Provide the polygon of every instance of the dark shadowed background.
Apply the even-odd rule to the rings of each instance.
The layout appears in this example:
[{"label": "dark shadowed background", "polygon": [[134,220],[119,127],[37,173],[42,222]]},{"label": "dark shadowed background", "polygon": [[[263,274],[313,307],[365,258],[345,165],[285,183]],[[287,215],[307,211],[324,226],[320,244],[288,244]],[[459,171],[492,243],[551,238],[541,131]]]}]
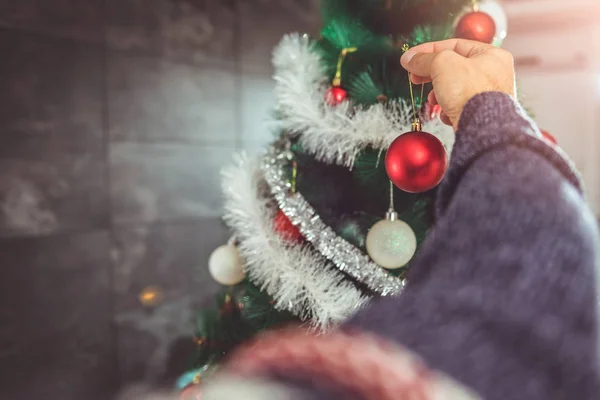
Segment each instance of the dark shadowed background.
[{"label": "dark shadowed background", "polygon": [[[211,301],[216,286],[205,266],[211,251],[229,238],[219,219],[221,208],[219,170],[236,150],[257,151],[271,136],[263,118],[272,105],[270,51],[284,32],[311,30],[318,26],[316,1],[237,0],[0,0],[0,323],[0,399],[109,399],[121,384],[139,380],[164,381],[184,367],[189,351],[193,312],[202,302]],[[144,307],[138,299],[139,292],[156,284],[165,298],[154,307]]]}]

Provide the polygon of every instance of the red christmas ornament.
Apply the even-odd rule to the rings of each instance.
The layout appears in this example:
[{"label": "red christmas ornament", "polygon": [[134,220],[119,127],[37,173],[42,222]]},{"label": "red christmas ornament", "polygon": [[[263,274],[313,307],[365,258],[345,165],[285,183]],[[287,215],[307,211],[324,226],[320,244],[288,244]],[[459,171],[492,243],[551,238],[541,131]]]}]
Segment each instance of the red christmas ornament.
[{"label": "red christmas ornament", "polygon": [[339,86],[333,86],[327,90],[326,97],[326,101],[330,106],[334,106],[338,105],[347,99],[348,94],[347,91]]},{"label": "red christmas ornament", "polygon": [[284,211],[279,210],[274,218],[273,226],[275,231],[282,237],[287,240],[291,241],[298,242],[303,240],[303,236],[299,229],[295,226],[283,212]]},{"label": "red christmas ornament", "polygon": [[557,139],[555,137],[545,130],[541,130],[541,132],[543,139],[553,144],[553,145],[557,145],[558,143]]},{"label": "red christmas ornament", "polygon": [[460,19],[455,29],[455,37],[464,39],[473,40],[490,44],[493,42],[496,32],[496,25],[494,19],[489,14],[478,11],[474,11],[466,14]]},{"label": "red christmas ornament", "polygon": [[393,141],[386,154],[385,162],[386,170],[390,180],[401,190],[411,193],[421,193],[432,189],[440,183],[447,169],[448,163],[448,157],[445,148],[438,138],[429,133],[420,131],[411,131],[400,136]]}]

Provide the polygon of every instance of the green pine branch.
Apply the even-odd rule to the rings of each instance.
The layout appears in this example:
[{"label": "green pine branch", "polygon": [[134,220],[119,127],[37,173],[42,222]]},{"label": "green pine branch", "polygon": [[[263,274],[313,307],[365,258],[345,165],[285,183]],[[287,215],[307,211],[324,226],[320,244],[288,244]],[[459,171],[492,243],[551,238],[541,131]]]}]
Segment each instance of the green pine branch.
[{"label": "green pine branch", "polygon": [[199,312],[196,322],[195,339],[197,346],[195,355],[193,359],[193,368],[200,368],[210,364],[215,364],[238,346],[262,331],[295,319],[292,314],[282,311],[276,310],[270,297],[247,280],[232,288],[225,288],[216,295],[216,308],[203,310]]}]

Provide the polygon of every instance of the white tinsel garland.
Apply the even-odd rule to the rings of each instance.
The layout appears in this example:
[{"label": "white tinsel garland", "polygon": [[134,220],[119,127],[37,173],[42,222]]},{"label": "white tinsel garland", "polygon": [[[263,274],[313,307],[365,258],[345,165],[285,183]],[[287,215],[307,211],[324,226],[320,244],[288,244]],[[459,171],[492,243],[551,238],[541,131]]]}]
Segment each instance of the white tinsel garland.
[{"label": "white tinsel garland", "polygon": [[310,316],[315,327],[321,329],[327,329],[347,318],[369,301],[352,284],[346,281],[341,273],[331,268],[324,259],[309,246],[297,244],[293,245],[283,239],[273,229],[273,212],[269,207],[270,199],[262,197],[261,188],[265,186],[258,160],[250,160],[243,155],[238,157],[235,165],[223,171],[223,188],[226,198],[224,219],[234,232],[239,242],[239,250],[245,261],[249,279],[272,296],[278,309],[286,309],[301,317]]},{"label": "white tinsel garland", "polygon": [[[389,105],[377,104],[367,108],[354,108],[351,99],[336,106],[327,106],[324,101],[326,91],[330,86],[320,58],[307,35],[292,34],[284,37],[274,52],[273,56],[276,101],[280,120],[276,121],[283,130],[300,134],[300,141],[304,149],[321,161],[351,167],[359,152],[369,146],[378,149],[385,149],[401,134],[411,130],[412,116],[411,106],[405,102],[400,102]],[[450,154],[454,141],[454,134],[451,128],[437,120],[423,124],[423,129],[439,138]]]}]

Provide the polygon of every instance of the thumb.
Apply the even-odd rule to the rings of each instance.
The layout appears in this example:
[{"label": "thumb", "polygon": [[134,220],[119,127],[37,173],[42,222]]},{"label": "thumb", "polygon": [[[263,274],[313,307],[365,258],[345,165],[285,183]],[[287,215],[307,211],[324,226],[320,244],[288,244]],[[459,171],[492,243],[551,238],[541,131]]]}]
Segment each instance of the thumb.
[{"label": "thumb", "polygon": [[436,55],[435,53],[419,53],[413,50],[409,50],[403,54],[400,61],[402,66],[410,73],[422,77],[431,77],[432,73],[432,67],[433,61]]}]

